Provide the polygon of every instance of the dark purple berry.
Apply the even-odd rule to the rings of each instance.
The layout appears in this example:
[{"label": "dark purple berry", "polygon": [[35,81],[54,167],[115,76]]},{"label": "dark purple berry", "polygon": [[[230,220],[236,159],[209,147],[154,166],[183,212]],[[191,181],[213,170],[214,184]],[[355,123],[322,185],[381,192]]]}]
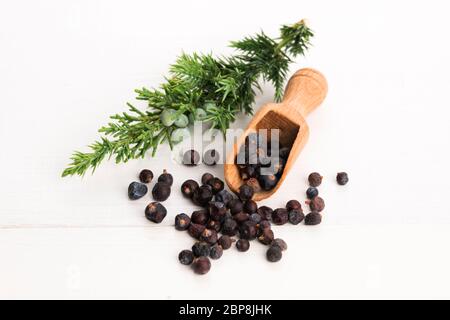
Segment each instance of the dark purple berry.
[{"label": "dark purple berry", "polygon": [[267,220],[262,220],[261,222],[257,224],[257,236],[258,236],[262,235],[264,230],[267,229],[271,229],[271,225],[269,221]]},{"label": "dark purple berry", "polygon": [[203,156],[203,163],[209,166],[211,166],[215,165],[219,162],[220,158],[220,155],[218,151],[214,149],[210,149],[205,152]]},{"label": "dark purple berry", "polygon": [[158,182],[160,182],[168,184],[170,186],[172,186],[173,182],[173,176],[164,169],[162,174],[158,177]]},{"label": "dark purple berry", "polygon": [[273,231],[269,228],[265,228],[262,232],[258,239],[262,244],[267,245],[271,244],[274,239],[274,235]]},{"label": "dark purple berry", "polygon": [[318,173],[316,172],[312,172],[308,177],[308,179],[310,186],[314,187],[318,187],[322,182],[323,177]]},{"label": "dark purple berry", "polygon": [[271,245],[274,246],[278,246],[283,251],[287,250],[288,247],[286,242],[282,239],[279,238],[275,239],[274,239]]},{"label": "dark purple berry", "polygon": [[218,240],[218,244],[225,250],[229,249],[231,246],[233,241],[230,236],[226,235],[222,235]]},{"label": "dark purple berry", "polygon": [[254,213],[250,215],[249,220],[258,224],[259,223],[260,223],[262,219],[260,215],[258,213]]},{"label": "dark purple berry", "polygon": [[189,150],[185,152],[183,156],[183,164],[187,166],[194,166],[198,165],[199,161],[200,161],[200,157],[199,153],[195,150]]},{"label": "dark purple berry", "polygon": [[340,172],[339,174],[338,172],[336,179],[338,184],[341,185],[345,185],[347,184],[349,180],[348,175],[346,172]]},{"label": "dark purple berry", "polygon": [[280,247],[276,245],[272,246],[270,246],[266,253],[267,260],[271,262],[278,262],[282,257],[282,251]]},{"label": "dark purple berry", "polygon": [[222,225],[220,221],[218,221],[210,219],[206,224],[206,228],[209,229],[217,231],[215,232],[220,232],[222,228]]},{"label": "dark purple berry", "polygon": [[150,183],[152,180],[154,176],[152,171],[147,169],[145,169],[141,171],[139,175],[139,178],[142,183]]},{"label": "dark purple berry", "polygon": [[194,193],[194,192],[199,186],[197,182],[193,180],[187,180],[182,184],[181,189],[181,191],[183,195],[191,199]]},{"label": "dark purple berry", "polygon": [[272,214],[272,220],[274,224],[280,225],[284,225],[288,220],[288,213],[286,209],[282,208],[277,208],[279,209],[275,209]]},{"label": "dark purple berry", "polygon": [[148,191],[148,189],[146,185],[138,182],[133,182],[129,185],[128,190],[128,196],[130,200],[136,200],[142,198]]},{"label": "dark purple berry", "polygon": [[278,183],[278,179],[275,175],[271,174],[267,175],[261,175],[258,179],[259,182],[262,189],[266,191],[272,190],[277,184]]},{"label": "dark purple berry", "polygon": [[290,211],[293,210],[298,210],[302,211],[301,203],[299,201],[295,200],[291,200],[286,203],[286,210]]},{"label": "dark purple berry", "polygon": [[233,195],[225,189],[221,191],[217,193],[216,193],[214,197],[215,201],[221,202],[228,206],[228,204],[232,199],[233,201]]},{"label": "dark purple berry", "polygon": [[192,246],[192,252],[193,252],[195,257],[199,257],[204,256],[206,257],[209,256],[210,252],[210,246],[208,243],[201,241],[197,242]]},{"label": "dark purple berry", "polygon": [[195,273],[201,275],[208,273],[211,267],[211,263],[208,257],[202,257],[195,259],[192,264],[192,268]]},{"label": "dark purple berry", "polygon": [[199,238],[201,234],[205,229],[206,227],[203,225],[192,223],[191,223],[188,229],[188,231],[189,235],[196,239],[200,239]]},{"label": "dark purple berry", "polygon": [[305,220],[305,225],[317,225],[321,223],[322,219],[321,213],[313,211],[312,212],[306,215]]},{"label": "dark purple berry", "polygon": [[194,193],[192,199],[196,205],[197,204],[203,206],[207,205],[212,199],[213,197],[213,193],[210,186],[206,185],[202,185],[194,191]]},{"label": "dark purple berry", "polygon": [[320,212],[324,210],[325,204],[324,200],[320,197],[319,196],[312,199],[313,200],[308,200],[307,203],[309,204],[311,211],[315,211]]},{"label": "dark purple berry", "polygon": [[245,180],[245,184],[249,186],[256,192],[259,192],[263,189],[262,188],[259,182],[256,178],[251,178],[246,181]]},{"label": "dark purple berry", "polygon": [[184,214],[186,213],[180,213],[182,214],[178,214],[175,218],[175,229],[179,231],[184,231],[188,229],[190,224],[191,220],[188,215]]},{"label": "dark purple berry", "polygon": [[216,177],[208,181],[208,185],[210,185],[212,189],[213,194],[216,194],[221,191],[224,190],[224,182],[220,179]]},{"label": "dark purple berry", "polygon": [[191,215],[191,219],[192,223],[204,225],[208,222],[209,218],[209,214],[207,210],[205,209],[195,210]]},{"label": "dark purple berry", "polygon": [[236,243],[236,248],[241,252],[245,252],[249,250],[250,244],[248,240],[244,239],[239,239]]},{"label": "dark purple berry", "polygon": [[239,198],[243,201],[251,200],[254,194],[254,192],[253,188],[247,185],[241,185],[239,189]]},{"label": "dark purple berry", "polygon": [[211,201],[208,206],[209,214],[212,220],[220,221],[225,217],[227,210],[226,206],[221,202],[215,202]]},{"label": "dark purple berry", "polygon": [[153,188],[152,193],[154,200],[159,201],[164,201],[168,199],[171,193],[171,187],[167,183],[161,182],[157,182]]},{"label": "dark purple berry", "polygon": [[203,185],[209,184],[207,183],[215,177],[210,173],[204,173],[201,178],[201,181]]},{"label": "dark purple berry", "polygon": [[318,197],[319,192],[317,188],[313,187],[309,187],[306,192],[306,195],[308,199],[312,199],[316,197],[317,195]]},{"label": "dark purple berry", "polygon": [[215,244],[217,242],[218,238],[217,232],[214,230],[209,229],[205,229],[201,234],[199,239],[211,245]]},{"label": "dark purple berry", "polygon": [[271,223],[267,220],[262,220],[258,225],[260,226],[258,227],[264,229],[267,228],[271,228]]},{"label": "dark purple berry", "polygon": [[243,212],[243,204],[241,200],[239,199],[233,199],[228,202],[227,206],[230,210],[231,214],[233,214],[233,215],[238,213]]},{"label": "dark purple berry", "polygon": [[225,220],[222,225],[221,231],[223,235],[232,236],[234,236],[235,235],[237,231],[238,225],[236,221],[232,219],[225,219]]},{"label": "dark purple berry", "polygon": [[296,225],[303,221],[305,217],[305,216],[302,211],[298,210],[292,210],[288,212],[288,218],[290,223],[294,225]]},{"label": "dark purple berry", "polygon": [[223,223],[223,220],[228,219],[233,219],[233,215],[228,211],[227,211],[224,217],[224,219],[222,219],[222,221]]},{"label": "dark purple berry", "polygon": [[194,259],[194,255],[192,251],[190,250],[184,250],[179,253],[178,258],[181,264],[186,265],[191,265]]},{"label": "dark purple berry", "polygon": [[257,211],[259,215],[260,215],[263,220],[270,220],[272,215],[273,211],[270,207],[264,206],[260,206]]},{"label": "dark purple berry", "polygon": [[238,213],[233,216],[233,218],[237,223],[242,223],[248,220],[249,220],[250,217],[249,214],[242,212]]},{"label": "dark purple berry", "polygon": [[256,202],[252,200],[247,200],[244,204],[244,209],[243,207],[244,212],[251,214],[257,212],[258,207]]},{"label": "dark purple berry", "polygon": [[243,239],[252,240],[256,238],[257,231],[256,224],[255,222],[250,221],[246,221],[239,227],[239,231],[241,239]]},{"label": "dark purple berry", "polygon": [[157,202],[152,202],[146,207],[145,211],[145,215],[147,219],[153,222],[157,223],[161,223],[164,219],[167,214],[167,211],[165,207],[161,204]]},{"label": "dark purple berry", "polygon": [[212,247],[211,246],[210,254],[210,258],[216,260],[220,258],[223,254],[223,249],[219,244],[218,246],[217,244]]},{"label": "dark purple berry", "polygon": [[241,169],[240,170],[240,175],[243,180],[250,180],[248,179],[253,178],[257,177],[257,168],[253,166],[247,166]]}]

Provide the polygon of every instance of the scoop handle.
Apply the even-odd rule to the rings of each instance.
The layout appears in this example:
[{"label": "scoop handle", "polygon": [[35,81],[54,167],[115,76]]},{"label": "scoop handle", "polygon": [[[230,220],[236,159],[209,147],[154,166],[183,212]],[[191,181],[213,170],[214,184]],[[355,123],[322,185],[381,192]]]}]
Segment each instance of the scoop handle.
[{"label": "scoop handle", "polygon": [[305,68],[297,71],[289,80],[284,93],[283,104],[286,105],[286,104],[300,112],[303,117],[305,117],[322,103],[326,96],[328,89],[327,81],[323,75],[319,71],[309,68]]}]

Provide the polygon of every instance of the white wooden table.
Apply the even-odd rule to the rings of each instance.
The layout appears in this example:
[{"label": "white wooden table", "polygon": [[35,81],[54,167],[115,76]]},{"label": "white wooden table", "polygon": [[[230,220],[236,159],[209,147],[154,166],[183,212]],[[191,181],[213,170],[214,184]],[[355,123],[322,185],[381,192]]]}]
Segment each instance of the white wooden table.
[{"label": "white wooden table", "polygon": [[[265,4],[255,1],[228,3],[162,1],[158,3],[143,1],[114,2],[108,1],[63,2],[46,0],[38,2],[26,1],[27,10],[18,2],[3,2],[0,6],[0,165],[0,298],[199,298],[450,298],[450,286],[448,245],[450,240],[449,101],[449,48],[446,32],[449,28],[447,4],[439,1],[379,1],[375,3],[319,1],[281,2]],[[186,178],[200,178],[206,167],[188,168],[175,165],[167,148],[162,146],[157,158],[133,161],[125,165],[103,164],[93,177],[61,179],[60,175],[73,149],[80,149],[97,138],[96,129],[106,123],[108,115],[124,110],[124,102],[133,100],[133,88],[157,86],[180,50],[227,53],[226,42],[263,29],[274,36],[279,24],[292,22],[308,17],[316,33],[313,50],[290,70],[309,65],[320,70],[328,77],[330,91],[325,104],[307,119],[311,130],[310,140],[291,173],[277,194],[262,204],[278,207],[293,199],[305,200],[306,176],[314,170],[326,177],[320,191],[327,203],[323,223],[318,227],[294,226],[274,227],[276,235],[286,240],[289,247],[281,262],[272,265],[265,261],[263,246],[253,241],[247,254],[228,249],[205,277],[196,276],[177,261],[178,252],[193,245],[189,235],[173,230],[173,217],[180,212],[189,213],[196,208],[182,197],[178,189]],[[165,204],[170,213],[161,225],[152,224],[142,215],[150,197],[133,202],[126,199],[127,186],[142,168],[150,168],[158,175],[165,167],[175,175],[173,195]],[[337,171],[349,172],[350,184],[340,188],[333,180]],[[270,101],[273,91],[267,86],[266,93],[258,98],[258,105]],[[249,118],[241,117],[234,127],[244,127]],[[215,167],[212,172],[222,178],[221,167]]]}]

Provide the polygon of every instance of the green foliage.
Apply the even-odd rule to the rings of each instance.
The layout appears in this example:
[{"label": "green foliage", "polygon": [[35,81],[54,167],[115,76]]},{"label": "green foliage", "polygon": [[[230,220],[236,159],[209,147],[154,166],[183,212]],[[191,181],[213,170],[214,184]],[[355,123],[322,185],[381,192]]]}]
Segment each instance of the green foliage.
[{"label": "green foliage", "polygon": [[295,57],[298,55],[303,55],[308,48],[310,44],[310,39],[313,35],[312,31],[308,27],[303,20],[292,26],[282,26],[281,30],[281,38],[284,39],[280,42],[279,46],[284,46],[286,51],[290,54]]},{"label": "green foliage", "polygon": [[213,127],[225,132],[240,112],[252,114],[257,89],[261,90],[258,82],[260,78],[271,83],[275,89],[275,101],[282,98],[284,83],[292,58],[305,53],[309,46],[309,42],[313,34],[303,21],[290,26],[281,26],[279,39],[272,39],[262,32],[251,37],[247,37],[240,41],[231,42],[231,47],[236,48],[236,55],[228,57],[216,58],[209,54],[182,54],[170,68],[170,77],[157,89],[150,90],[146,88],[135,90],[138,100],[147,101],[148,107],[145,113],[128,103],[129,111],[109,117],[114,120],[99,130],[103,137],[89,146],[91,153],[75,152],[71,158],[72,162],[63,172],[62,176],[75,175],[83,175],[90,167],[93,172],[103,160],[114,156],[116,163],[125,162],[132,159],[145,156],[148,150],[154,155],[159,144],[166,142],[172,147],[173,143],[171,137],[172,132],[177,129],[177,125],[164,126],[160,116],[164,109],[173,109],[179,115],[183,114],[187,116],[196,114],[196,109],[207,105],[205,121],[210,121]]}]

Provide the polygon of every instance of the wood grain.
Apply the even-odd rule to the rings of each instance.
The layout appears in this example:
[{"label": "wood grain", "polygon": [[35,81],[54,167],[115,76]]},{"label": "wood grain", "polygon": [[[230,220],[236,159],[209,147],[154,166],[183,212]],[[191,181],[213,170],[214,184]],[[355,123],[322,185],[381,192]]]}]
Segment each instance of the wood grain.
[{"label": "wood grain", "polygon": [[325,98],[328,89],[325,77],[319,72],[313,69],[308,68],[297,71],[290,79],[286,87],[284,98],[281,103],[270,103],[262,107],[251,120],[243,134],[234,145],[233,150],[227,156],[224,168],[224,174],[225,180],[232,191],[237,193],[239,188],[244,182],[240,176],[238,167],[234,163],[238,150],[244,142],[247,135],[252,132],[262,129],[268,129],[267,137],[270,137],[270,129],[280,129],[280,144],[291,147],[291,151],[283,173],[274,189],[267,191],[262,191],[256,192],[253,199],[257,201],[265,199],[269,197],[277,191],[282,184],[308,139],[309,135],[309,128],[304,118],[311,112],[320,105]]}]

